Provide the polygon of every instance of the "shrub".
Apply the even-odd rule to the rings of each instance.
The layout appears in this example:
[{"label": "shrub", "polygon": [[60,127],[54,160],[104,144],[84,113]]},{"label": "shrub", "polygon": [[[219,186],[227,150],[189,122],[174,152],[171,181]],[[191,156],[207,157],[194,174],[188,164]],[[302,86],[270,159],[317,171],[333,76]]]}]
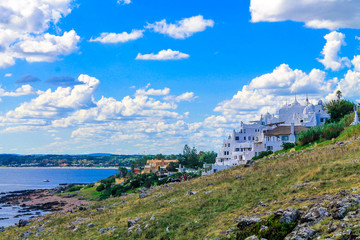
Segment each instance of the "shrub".
[{"label": "shrub", "polygon": [[89,184],[84,187],[85,189],[94,187],[96,185],[93,183],[91,183]]},{"label": "shrub", "polygon": [[259,153],[259,155],[252,158],[252,160],[255,160],[260,159],[264,157],[272,154],[273,152],[269,150],[270,151],[264,151]]},{"label": "shrub", "polygon": [[73,192],[78,191],[83,188],[81,187],[83,186],[77,185],[75,185],[71,187],[66,190],[66,192]]},{"label": "shrub", "polygon": [[105,185],[104,184],[100,184],[96,189],[96,191],[100,192],[104,190],[105,189]]},{"label": "shrub", "polygon": [[282,146],[283,148],[283,149],[287,150],[294,147],[296,145],[294,143],[286,142],[285,143],[284,142]]}]

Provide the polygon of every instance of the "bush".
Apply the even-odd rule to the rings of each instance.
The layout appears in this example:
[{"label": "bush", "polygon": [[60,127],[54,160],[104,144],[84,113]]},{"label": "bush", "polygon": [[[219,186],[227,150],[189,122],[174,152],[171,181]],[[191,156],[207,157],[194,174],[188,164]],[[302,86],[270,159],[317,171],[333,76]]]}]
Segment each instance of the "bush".
[{"label": "bush", "polygon": [[269,150],[270,151],[264,151],[259,153],[259,155],[252,158],[252,160],[257,160],[269,155],[271,155],[273,152]]},{"label": "bush", "polygon": [[81,187],[83,186],[77,185],[75,185],[71,187],[66,190],[66,192],[73,192],[78,191],[83,188]]},{"label": "bush", "polygon": [[91,183],[89,184],[84,187],[85,189],[94,187],[96,185],[93,183]]},{"label": "bush", "polygon": [[104,184],[100,184],[96,189],[96,191],[100,192],[104,190],[105,189],[105,185]]},{"label": "bush", "polygon": [[[253,225],[248,226],[242,229],[239,229],[237,233],[236,239],[241,240],[243,240],[250,236],[255,235],[259,238],[272,239],[283,239],[291,232],[292,232],[296,225],[296,222],[292,223],[281,223],[280,220],[280,216],[271,215],[267,220],[262,220],[259,222]],[[261,226],[266,226],[269,227],[265,230],[261,230]]]},{"label": "bush", "polygon": [[346,115],[340,121],[336,122],[327,123],[323,125],[314,127],[306,131],[300,132],[297,138],[296,144],[300,146],[303,146],[309,143],[311,143],[319,140],[323,141],[328,140],[330,140],[334,138],[337,138],[341,133],[343,131],[353,122],[354,117],[354,113]]},{"label": "bush", "polygon": [[284,142],[282,146],[284,150],[288,150],[289,149],[295,147],[295,143],[285,142],[285,144]]}]

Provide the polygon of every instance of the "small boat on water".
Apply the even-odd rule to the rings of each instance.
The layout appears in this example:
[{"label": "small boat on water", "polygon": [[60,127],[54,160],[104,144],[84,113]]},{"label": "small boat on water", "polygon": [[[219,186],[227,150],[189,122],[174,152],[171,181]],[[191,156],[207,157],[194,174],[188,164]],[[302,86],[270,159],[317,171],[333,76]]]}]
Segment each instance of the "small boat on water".
[{"label": "small boat on water", "polygon": [[44,182],[50,182],[50,181],[46,179],[44,180],[42,181]]}]

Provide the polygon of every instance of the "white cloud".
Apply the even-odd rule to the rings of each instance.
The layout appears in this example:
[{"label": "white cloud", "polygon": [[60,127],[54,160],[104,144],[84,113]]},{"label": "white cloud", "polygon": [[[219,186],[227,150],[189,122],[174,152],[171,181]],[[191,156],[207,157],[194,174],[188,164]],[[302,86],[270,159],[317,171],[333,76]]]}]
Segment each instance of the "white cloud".
[{"label": "white cloud", "polygon": [[7,73],[3,76],[6,77],[12,77],[12,73]]},{"label": "white cloud", "polygon": [[88,108],[94,106],[93,95],[99,85],[99,80],[85,75],[79,75],[78,81],[85,84],[73,86],[75,88],[66,87],[68,88],[58,87],[54,92],[50,89],[42,93],[36,98],[28,102],[23,103],[15,109],[8,112],[5,117],[0,119],[4,122],[13,119],[18,119],[22,120],[31,119],[51,119],[68,114],[70,112],[83,108]]},{"label": "white cloud", "polygon": [[350,62],[354,65],[354,69],[359,72],[360,72],[360,55],[356,55],[358,56],[354,56],[353,60]]},{"label": "white cloud", "polygon": [[13,92],[6,92],[4,89],[0,88],[0,95],[1,97],[6,96],[11,97],[15,97],[27,95],[31,95],[36,94],[36,91],[29,85],[22,85],[22,86],[18,88]]},{"label": "white cloud", "polygon": [[139,96],[143,95],[146,96],[150,95],[155,96],[161,96],[168,95],[170,93],[170,89],[169,88],[159,89],[152,89],[154,88],[148,89],[149,84],[145,89],[140,89],[136,90],[136,91],[135,95],[139,95]]},{"label": "white cloud", "polygon": [[24,39],[20,42],[16,44],[11,48],[17,52],[14,55],[15,58],[25,58],[29,62],[51,62],[56,60],[59,55],[68,55],[77,50],[77,43],[79,42],[80,38],[73,29],[72,31],[66,32],[61,36],[57,36],[53,35],[47,33],[43,35],[35,37],[28,37]]},{"label": "white cloud", "polygon": [[136,58],[136,60],[175,60],[186,59],[190,57],[188,54],[182,53],[179,51],[174,51],[170,49],[166,50],[162,50],[160,51],[156,54],[153,53],[149,54],[143,54],[139,53]]},{"label": "white cloud", "polygon": [[230,100],[226,100],[218,104],[218,106],[213,110],[216,112],[220,112],[224,118],[219,119],[223,122],[225,121],[229,126],[237,124],[240,121],[250,121],[258,118],[260,113],[264,114],[265,112],[276,113],[277,109],[283,105],[288,100],[292,101],[295,94],[301,99],[305,99],[305,93],[316,99],[323,98],[335,89],[338,83],[337,78],[326,80],[326,73],[317,69],[313,69],[309,74],[297,69],[293,70],[286,64],[282,64],[271,73],[265,74],[253,79],[249,85],[243,86],[242,90],[238,91]]},{"label": "white cloud", "polygon": [[44,0],[19,0],[15,1],[0,1],[0,48],[2,51],[0,54],[0,67],[5,68],[14,65],[16,59],[24,59],[29,62],[47,61],[47,62],[56,60],[58,56],[67,55],[77,50],[77,45],[80,39],[77,35],[74,30],[65,33],[61,36],[56,36],[45,32],[49,29],[51,24],[57,24],[61,18],[67,15],[71,12],[70,6],[73,0],[58,0],[54,1]]},{"label": "white cloud", "polygon": [[153,24],[148,24],[145,28],[151,29],[155,32],[156,32],[167,35],[173,38],[178,39],[183,39],[187,38],[191,36],[195,33],[204,31],[207,27],[213,27],[214,25],[214,21],[212,20],[208,20],[204,19],[202,15],[192,17],[183,19],[179,21],[178,21],[174,24],[168,24],[166,20],[165,19],[160,21]]},{"label": "white cloud", "polygon": [[342,46],[346,45],[345,40],[344,42],[345,36],[343,33],[339,33],[339,32],[334,31],[324,36],[327,42],[323,49],[322,53],[324,57],[323,59],[318,59],[318,61],[322,63],[325,67],[327,69],[332,69],[333,71],[337,71],[345,67],[350,67],[351,65],[350,60],[346,57],[339,58],[338,54]]},{"label": "white cloud", "polygon": [[117,3],[120,4],[126,5],[131,3],[131,0],[118,0]]},{"label": "white cloud", "polygon": [[360,2],[357,0],[288,0],[251,0],[250,9],[252,18],[251,19],[252,22],[274,22],[290,20],[297,22],[304,22],[307,27],[314,28],[324,28],[332,30],[343,28],[351,28],[360,29]]},{"label": "white cloud", "polygon": [[121,33],[101,33],[101,36],[95,39],[90,39],[90,42],[112,43],[119,43],[119,42],[123,43],[141,38],[143,37],[143,34],[144,30],[132,30],[132,32],[130,33],[125,32]]}]

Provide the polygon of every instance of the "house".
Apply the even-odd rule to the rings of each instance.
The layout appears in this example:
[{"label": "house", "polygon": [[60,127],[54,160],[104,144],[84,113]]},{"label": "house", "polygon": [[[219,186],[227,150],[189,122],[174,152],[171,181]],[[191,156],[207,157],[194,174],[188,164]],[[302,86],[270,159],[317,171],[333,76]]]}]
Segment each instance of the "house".
[{"label": "house", "polygon": [[178,163],[178,160],[166,160],[162,159],[162,160],[155,159],[153,160],[148,160],[146,165],[145,165],[144,169],[142,173],[155,173],[159,170],[161,169],[163,170],[171,164],[169,163]]},{"label": "house", "polygon": [[234,130],[230,136],[224,140],[216,159],[216,163],[212,165],[210,171],[204,171],[203,176],[235,166],[245,164],[254,157],[267,150],[276,151],[281,150],[284,142],[295,143],[297,136],[300,132],[325,123],[330,116],[325,109],[321,100],[315,105],[310,102],[307,97],[305,104],[299,103],[296,98],[294,102],[290,104],[285,104],[278,112],[277,116],[269,113],[262,115],[259,120],[252,121],[248,124],[241,122],[239,131]]}]

